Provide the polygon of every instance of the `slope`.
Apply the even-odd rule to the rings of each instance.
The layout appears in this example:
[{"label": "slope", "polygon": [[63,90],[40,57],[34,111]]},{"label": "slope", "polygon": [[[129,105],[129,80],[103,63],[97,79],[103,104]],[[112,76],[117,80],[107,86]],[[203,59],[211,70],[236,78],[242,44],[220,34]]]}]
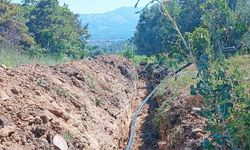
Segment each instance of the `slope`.
[{"label": "slope", "polygon": [[132,37],[139,19],[139,14],[134,13],[139,10],[141,9],[139,8],[123,7],[112,11],[100,14],[81,14],[79,18],[82,22],[84,24],[89,24],[89,31],[91,35],[91,40],[106,40],[127,39],[131,37]]}]

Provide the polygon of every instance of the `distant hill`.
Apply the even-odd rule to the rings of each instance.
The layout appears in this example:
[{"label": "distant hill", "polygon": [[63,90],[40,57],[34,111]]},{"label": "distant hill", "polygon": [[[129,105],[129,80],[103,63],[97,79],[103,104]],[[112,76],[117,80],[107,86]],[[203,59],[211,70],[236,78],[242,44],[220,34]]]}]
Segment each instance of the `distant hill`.
[{"label": "distant hill", "polygon": [[139,14],[134,13],[139,10],[141,9],[139,8],[136,9],[132,7],[123,7],[109,12],[98,14],[81,14],[80,16],[80,20],[81,20],[83,24],[89,23],[89,31],[91,35],[90,41],[91,40],[108,40],[127,39],[131,37],[132,37],[139,19]]}]

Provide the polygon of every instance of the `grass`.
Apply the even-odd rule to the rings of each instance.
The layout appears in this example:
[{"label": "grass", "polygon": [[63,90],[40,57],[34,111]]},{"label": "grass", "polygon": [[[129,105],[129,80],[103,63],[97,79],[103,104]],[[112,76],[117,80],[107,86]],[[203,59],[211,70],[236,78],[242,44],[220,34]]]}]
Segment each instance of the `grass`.
[{"label": "grass", "polygon": [[168,77],[163,80],[160,84],[158,89],[154,95],[160,103],[160,106],[157,111],[156,115],[154,119],[154,123],[156,127],[159,127],[159,120],[161,120],[161,115],[162,115],[170,109],[170,107],[174,101],[178,98],[178,96],[185,94],[189,94],[189,88],[190,86],[195,84],[196,83],[196,79],[195,78],[197,74],[197,71],[192,67],[185,69],[175,77]]},{"label": "grass", "polygon": [[49,65],[53,65],[67,62],[70,59],[59,59],[54,56],[50,56],[32,57],[30,56],[20,52],[21,51],[20,49],[9,46],[5,46],[1,45],[0,48],[0,64],[3,64],[9,67],[17,67],[18,65],[29,64],[36,64]]},{"label": "grass", "polygon": [[[195,76],[196,78],[197,72],[194,67],[189,67],[184,70],[176,77],[168,77],[161,82],[159,86],[159,88],[156,92],[154,96],[160,98],[160,103],[161,101],[160,107],[157,112],[159,112],[156,114],[161,114],[165,112],[169,109],[171,104],[181,95],[190,95],[190,87],[191,85],[195,85],[196,81]],[[244,82],[249,86],[246,90],[250,89],[250,55],[241,56],[243,55],[239,56],[236,56],[232,57],[227,60],[229,63],[230,68],[229,71],[232,71],[235,67],[239,70],[244,74]],[[169,90],[171,94],[166,94]],[[155,120],[156,118],[160,119],[156,116]]]},{"label": "grass", "polygon": [[168,77],[161,82],[158,89],[155,94],[157,96],[162,96],[166,91],[166,89],[168,89],[174,94],[181,93],[179,92],[189,90],[189,86],[193,84],[195,84],[196,80],[195,79],[197,73],[198,72],[191,68],[187,68],[184,70],[179,74],[175,77]]},{"label": "grass", "polygon": [[[196,80],[195,79],[197,72],[193,67],[183,70],[177,77],[168,77],[161,82],[160,87],[156,93],[156,94],[154,95],[159,96],[163,95],[166,90],[166,88],[170,89],[171,92],[176,94],[180,92],[181,91],[187,91],[191,85],[195,84]],[[249,83],[250,85],[250,55],[241,55],[233,57],[232,57],[227,60],[228,63],[229,61],[230,67],[231,68],[235,68],[235,67],[245,74],[245,81]]]},{"label": "grass", "polygon": [[99,98],[96,98],[95,101],[96,106],[101,106],[103,102],[103,100]]},{"label": "grass", "polygon": [[228,60],[228,61],[232,67],[231,67],[229,71],[233,71],[235,69],[239,70],[242,78],[241,83],[244,83],[245,89],[248,91],[250,91],[250,55],[238,55],[240,56],[233,57]]},{"label": "grass", "polygon": [[89,75],[87,75],[85,79],[88,86],[89,88],[90,86],[90,89],[94,91],[95,89],[96,91],[96,88],[97,84],[95,79],[93,79],[95,78]]},{"label": "grass", "polygon": [[68,131],[63,133],[63,137],[66,142],[69,142],[73,140],[74,138],[74,136]]},{"label": "grass", "polygon": [[228,61],[230,64],[235,66],[242,71],[245,72],[246,79],[247,77],[249,80],[250,76],[250,55],[238,55],[240,56],[233,57],[228,60]]},{"label": "grass", "polygon": [[154,63],[158,61],[157,60],[156,57],[153,56],[149,57],[145,55],[136,55],[130,59],[133,63],[135,65],[139,65],[140,62]]}]

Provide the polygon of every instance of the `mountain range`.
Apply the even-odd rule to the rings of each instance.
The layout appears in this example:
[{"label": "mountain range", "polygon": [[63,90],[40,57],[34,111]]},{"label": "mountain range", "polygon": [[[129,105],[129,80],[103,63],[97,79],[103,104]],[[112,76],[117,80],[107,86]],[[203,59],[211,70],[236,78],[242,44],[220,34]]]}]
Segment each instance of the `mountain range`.
[{"label": "mountain range", "polygon": [[91,35],[90,40],[123,40],[127,39],[131,37],[132,37],[139,19],[139,14],[136,14],[137,11],[141,9],[141,8],[126,7],[122,7],[112,11],[104,13],[94,14],[80,14],[79,18],[83,24],[84,25],[88,24],[88,27],[90,35]]}]

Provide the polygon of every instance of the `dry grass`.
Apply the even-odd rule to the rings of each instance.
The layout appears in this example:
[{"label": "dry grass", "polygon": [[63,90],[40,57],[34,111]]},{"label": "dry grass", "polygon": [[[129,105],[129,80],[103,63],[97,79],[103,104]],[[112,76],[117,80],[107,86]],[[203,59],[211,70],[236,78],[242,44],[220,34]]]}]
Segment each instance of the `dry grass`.
[{"label": "dry grass", "polygon": [[0,49],[0,64],[3,64],[9,67],[15,67],[19,65],[28,64],[36,64],[49,65],[53,65],[58,64],[65,63],[69,61],[69,59],[58,59],[57,57],[53,56],[48,56],[32,57],[23,53],[19,52],[22,51],[14,47],[8,46],[2,46],[1,44]]}]

